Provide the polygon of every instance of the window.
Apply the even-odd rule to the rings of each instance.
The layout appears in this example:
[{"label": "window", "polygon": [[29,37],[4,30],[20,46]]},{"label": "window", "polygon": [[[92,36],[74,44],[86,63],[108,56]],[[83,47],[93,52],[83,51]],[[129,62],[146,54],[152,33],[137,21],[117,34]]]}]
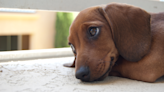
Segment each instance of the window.
[{"label": "window", "polygon": [[0,36],[0,51],[5,51],[20,50],[28,50],[29,48],[29,37],[30,39],[29,35],[8,35],[4,36]]}]

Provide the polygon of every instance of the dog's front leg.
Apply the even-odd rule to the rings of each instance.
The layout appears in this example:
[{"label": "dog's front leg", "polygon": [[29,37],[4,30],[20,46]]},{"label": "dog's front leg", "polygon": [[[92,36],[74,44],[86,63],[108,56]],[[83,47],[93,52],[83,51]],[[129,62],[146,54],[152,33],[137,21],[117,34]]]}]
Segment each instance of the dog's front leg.
[{"label": "dog's front leg", "polygon": [[132,79],[137,80],[148,82],[155,82],[156,80],[157,79],[162,76],[164,75],[163,70],[164,72],[164,69],[161,68],[164,67],[164,65],[154,59],[149,57],[146,57],[141,60],[137,62],[131,62],[126,60],[121,57],[120,57],[112,69],[111,73],[108,75],[119,76],[124,77]]}]

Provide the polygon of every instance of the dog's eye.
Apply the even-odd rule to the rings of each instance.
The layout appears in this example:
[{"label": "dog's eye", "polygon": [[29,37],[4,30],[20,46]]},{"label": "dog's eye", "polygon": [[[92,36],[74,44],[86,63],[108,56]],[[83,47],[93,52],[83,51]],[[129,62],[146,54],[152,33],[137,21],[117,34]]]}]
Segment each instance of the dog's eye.
[{"label": "dog's eye", "polygon": [[71,43],[70,45],[74,54],[76,54],[76,51],[73,45]]},{"label": "dog's eye", "polygon": [[96,36],[99,32],[100,31],[98,27],[91,27],[90,29],[89,27],[89,32],[91,36]]}]

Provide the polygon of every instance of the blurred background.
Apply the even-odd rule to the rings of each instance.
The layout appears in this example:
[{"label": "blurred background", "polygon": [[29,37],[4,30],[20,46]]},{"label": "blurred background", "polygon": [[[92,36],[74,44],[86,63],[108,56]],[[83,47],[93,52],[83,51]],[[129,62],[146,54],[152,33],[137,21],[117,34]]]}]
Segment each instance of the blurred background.
[{"label": "blurred background", "polygon": [[[0,51],[4,51],[23,50],[29,50],[40,49],[57,48],[68,47],[68,40],[67,40],[69,33],[69,28],[72,22],[78,14],[78,12],[64,12],[44,11],[38,10],[20,9],[16,9],[0,8]],[[157,0],[160,1],[164,1],[164,0]]]},{"label": "blurred background", "polygon": [[0,51],[6,51],[21,50],[25,50],[42,49],[55,48],[68,47],[68,40],[67,40],[69,33],[69,28],[71,24],[74,19],[78,14],[78,12],[62,12],[42,11],[31,10],[17,9],[12,9],[0,8]]}]

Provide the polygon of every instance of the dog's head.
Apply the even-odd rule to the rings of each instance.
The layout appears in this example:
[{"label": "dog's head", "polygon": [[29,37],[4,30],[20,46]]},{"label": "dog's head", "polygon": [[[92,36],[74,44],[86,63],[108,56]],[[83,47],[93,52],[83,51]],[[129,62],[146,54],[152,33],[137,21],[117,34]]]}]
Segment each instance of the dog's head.
[{"label": "dog's head", "polygon": [[149,50],[151,42],[150,21],[150,15],[145,11],[137,7],[132,6],[124,4],[119,4],[113,3],[105,6],[101,6],[91,7],[86,9],[80,12],[79,14],[73,22],[70,28],[69,45],[71,46],[76,58],[74,62],[75,62],[75,64],[76,78],[80,79],[83,81],[90,81],[101,80],[105,78],[109,73],[112,67],[115,63],[117,60],[119,55],[120,55],[124,58],[129,61],[137,61],[141,59]]}]

